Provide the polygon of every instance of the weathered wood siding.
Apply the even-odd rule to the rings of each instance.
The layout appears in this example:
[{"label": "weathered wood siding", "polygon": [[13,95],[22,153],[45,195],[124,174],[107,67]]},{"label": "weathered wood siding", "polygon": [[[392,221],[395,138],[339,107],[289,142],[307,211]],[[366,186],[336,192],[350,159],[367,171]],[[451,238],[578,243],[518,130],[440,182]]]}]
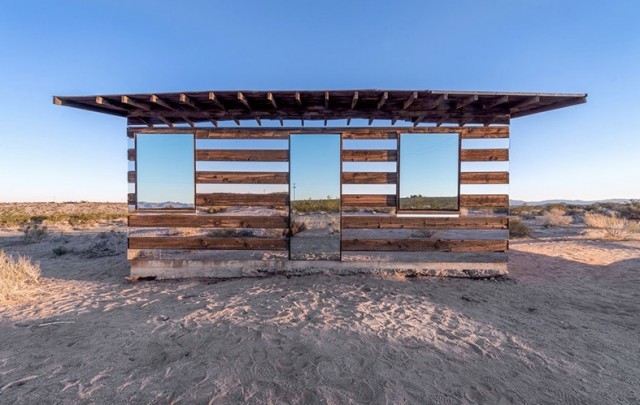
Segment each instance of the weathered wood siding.
[{"label": "weathered wood siding", "polygon": [[[373,194],[358,194],[341,192],[342,219],[341,246],[343,257],[365,251],[369,254],[395,252],[440,252],[429,255],[449,253],[468,262],[505,261],[501,254],[508,250],[508,193],[482,192],[482,187],[508,187],[509,169],[474,169],[495,163],[508,164],[509,147],[495,148],[495,140],[509,139],[509,128],[505,126],[482,127],[351,128],[255,128],[166,128],[130,129],[130,137],[135,133],[192,133],[197,140],[223,139],[288,140],[290,133],[341,133],[343,145],[347,140],[352,143],[369,140],[397,140],[401,133],[456,133],[460,135],[460,212],[449,217],[435,216],[401,215],[396,214],[397,193]],[[186,212],[132,211],[129,220],[130,233],[129,249],[288,250],[289,192],[258,193],[221,192],[218,187],[235,184],[260,186],[265,185],[287,185],[290,180],[289,172],[233,171],[209,171],[195,169],[194,176],[196,188],[195,210]],[[289,162],[289,149],[205,149],[196,143],[195,158],[197,167],[199,162]],[[347,171],[342,168],[341,185],[375,185],[392,189],[398,182],[397,170],[387,172]],[[393,164],[399,160],[397,148],[375,150],[350,146],[341,150],[341,162],[385,162]],[[278,213],[262,215],[225,214],[223,210],[229,207],[261,207]],[[270,234],[249,235],[245,232],[231,233],[235,230],[270,230]],[[131,169],[127,174],[129,184],[136,184],[136,171]],[[164,235],[145,235],[145,230],[167,230]],[[128,159],[135,163],[136,149],[128,149]],[[133,207],[136,203],[136,193],[129,193],[128,200]],[[465,140],[472,140],[474,147],[465,146]],[[458,236],[441,238],[443,232]],[[385,237],[387,231],[402,233]],[[465,169],[465,164],[471,164],[474,170]],[[200,190],[207,185],[207,192]]]}]

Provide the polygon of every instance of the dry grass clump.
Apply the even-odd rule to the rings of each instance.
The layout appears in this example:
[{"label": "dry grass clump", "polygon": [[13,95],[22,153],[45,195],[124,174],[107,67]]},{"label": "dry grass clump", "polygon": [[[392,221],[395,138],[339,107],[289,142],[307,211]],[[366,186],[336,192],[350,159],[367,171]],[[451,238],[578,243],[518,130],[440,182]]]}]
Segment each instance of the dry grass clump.
[{"label": "dry grass clump", "polygon": [[308,229],[306,223],[294,219],[291,221],[290,228],[290,236],[294,236],[299,233],[304,231]]},{"label": "dry grass clump", "polygon": [[640,225],[636,222],[630,221],[624,218],[619,217],[615,212],[608,215],[591,212],[584,213],[584,221],[586,225],[592,228],[600,229],[604,230],[607,236],[614,239],[621,239],[627,237],[629,233],[635,233],[640,232]]},{"label": "dry grass clump", "polygon": [[515,217],[509,219],[509,238],[522,238],[529,237],[532,231],[532,229],[523,223],[520,218]]},{"label": "dry grass clump", "polygon": [[49,231],[47,226],[43,225],[41,219],[32,219],[31,221],[20,223],[19,229],[23,234],[23,240],[27,243],[34,243],[42,241],[45,237],[49,235]]},{"label": "dry grass clump", "polygon": [[38,285],[41,273],[39,264],[31,262],[27,257],[21,256],[14,258],[6,254],[4,251],[0,250],[0,302],[8,300],[13,296],[21,293]]},{"label": "dry grass clump", "polygon": [[552,208],[548,211],[544,212],[541,218],[542,222],[545,227],[564,226],[571,224],[572,220],[573,220],[571,216],[566,216],[566,211],[560,208]]}]

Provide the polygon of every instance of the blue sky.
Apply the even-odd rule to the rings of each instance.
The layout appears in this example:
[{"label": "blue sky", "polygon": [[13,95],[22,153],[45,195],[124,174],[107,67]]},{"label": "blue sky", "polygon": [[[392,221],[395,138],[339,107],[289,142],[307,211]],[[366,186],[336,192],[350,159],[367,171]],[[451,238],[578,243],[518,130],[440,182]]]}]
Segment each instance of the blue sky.
[{"label": "blue sky", "polygon": [[291,190],[291,197],[296,200],[313,199],[338,198],[340,194],[340,135],[291,135],[291,143],[290,147],[291,155],[291,184],[296,186],[294,198],[294,189]]},{"label": "blue sky", "polygon": [[0,19],[0,201],[125,200],[127,171],[125,125],[124,119],[51,105],[51,95],[178,91],[220,89],[307,89],[376,88],[559,92],[589,92],[588,104],[513,120],[511,134],[511,198],[529,200],[556,198],[598,199],[615,197],[640,198],[640,135],[634,118],[638,115],[640,87],[640,3],[636,1],[597,2],[544,0],[528,1],[325,1],[227,1],[50,1],[3,2]]}]

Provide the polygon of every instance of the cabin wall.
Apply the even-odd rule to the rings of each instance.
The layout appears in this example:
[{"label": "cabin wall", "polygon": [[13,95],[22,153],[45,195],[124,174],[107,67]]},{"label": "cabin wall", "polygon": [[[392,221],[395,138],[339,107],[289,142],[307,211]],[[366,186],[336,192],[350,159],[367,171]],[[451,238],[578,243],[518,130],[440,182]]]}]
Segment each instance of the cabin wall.
[{"label": "cabin wall", "polygon": [[[373,271],[402,270],[438,275],[494,275],[506,272],[508,241],[508,148],[509,126],[482,127],[349,128],[129,128],[128,135],[133,138],[138,133],[194,133],[196,140],[217,139],[254,139],[289,140],[289,133],[340,133],[344,142],[386,139],[397,140],[400,133],[459,133],[461,138],[460,159],[460,211],[457,216],[401,215],[396,214],[397,193],[385,194],[357,194],[347,191],[349,185],[397,184],[398,172],[352,172],[341,170],[341,239],[342,261],[337,263],[308,262],[300,263],[288,260],[289,196],[289,172],[233,172],[195,171],[196,209],[188,212],[135,211],[136,194],[129,193],[129,256],[132,266],[132,274],[168,277],[257,275],[278,272],[295,273],[310,269],[335,274],[356,269]],[[289,162],[289,150],[223,150],[205,149],[196,143],[196,167],[201,162]],[[398,162],[398,150],[342,149],[340,162]],[[230,184],[281,185],[286,191],[266,195],[216,191],[217,186]],[[129,170],[128,181],[135,190],[136,172]],[[128,159],[135,163],[136,149],[128,149]],[[499,162],[504,168],[496,170],[492,163]],[[500,139],[500,148],[491,147]]]}]

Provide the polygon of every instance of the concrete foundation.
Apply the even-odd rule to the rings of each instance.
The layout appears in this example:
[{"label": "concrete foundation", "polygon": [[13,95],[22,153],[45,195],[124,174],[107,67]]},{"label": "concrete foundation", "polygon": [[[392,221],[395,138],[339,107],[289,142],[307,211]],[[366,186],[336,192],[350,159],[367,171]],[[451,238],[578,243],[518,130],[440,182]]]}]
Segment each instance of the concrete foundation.
[{"label": "concrete foundation", "polygon": [[508,275],[507,263],[459,263],[455,262],[405,263],[373,262],[362,263],[333,261],[259,260],[197,260],[175,259],[155,259],[137,258],[130,261],[132,277],[155,277],[159,279],[189,278],[196,277],[221,278],[256,277],[275,275],[313,275],[317,274],[332,275],[350,275],[361,274],[384,275],[428,276],[475,278],[484,278]]}]

